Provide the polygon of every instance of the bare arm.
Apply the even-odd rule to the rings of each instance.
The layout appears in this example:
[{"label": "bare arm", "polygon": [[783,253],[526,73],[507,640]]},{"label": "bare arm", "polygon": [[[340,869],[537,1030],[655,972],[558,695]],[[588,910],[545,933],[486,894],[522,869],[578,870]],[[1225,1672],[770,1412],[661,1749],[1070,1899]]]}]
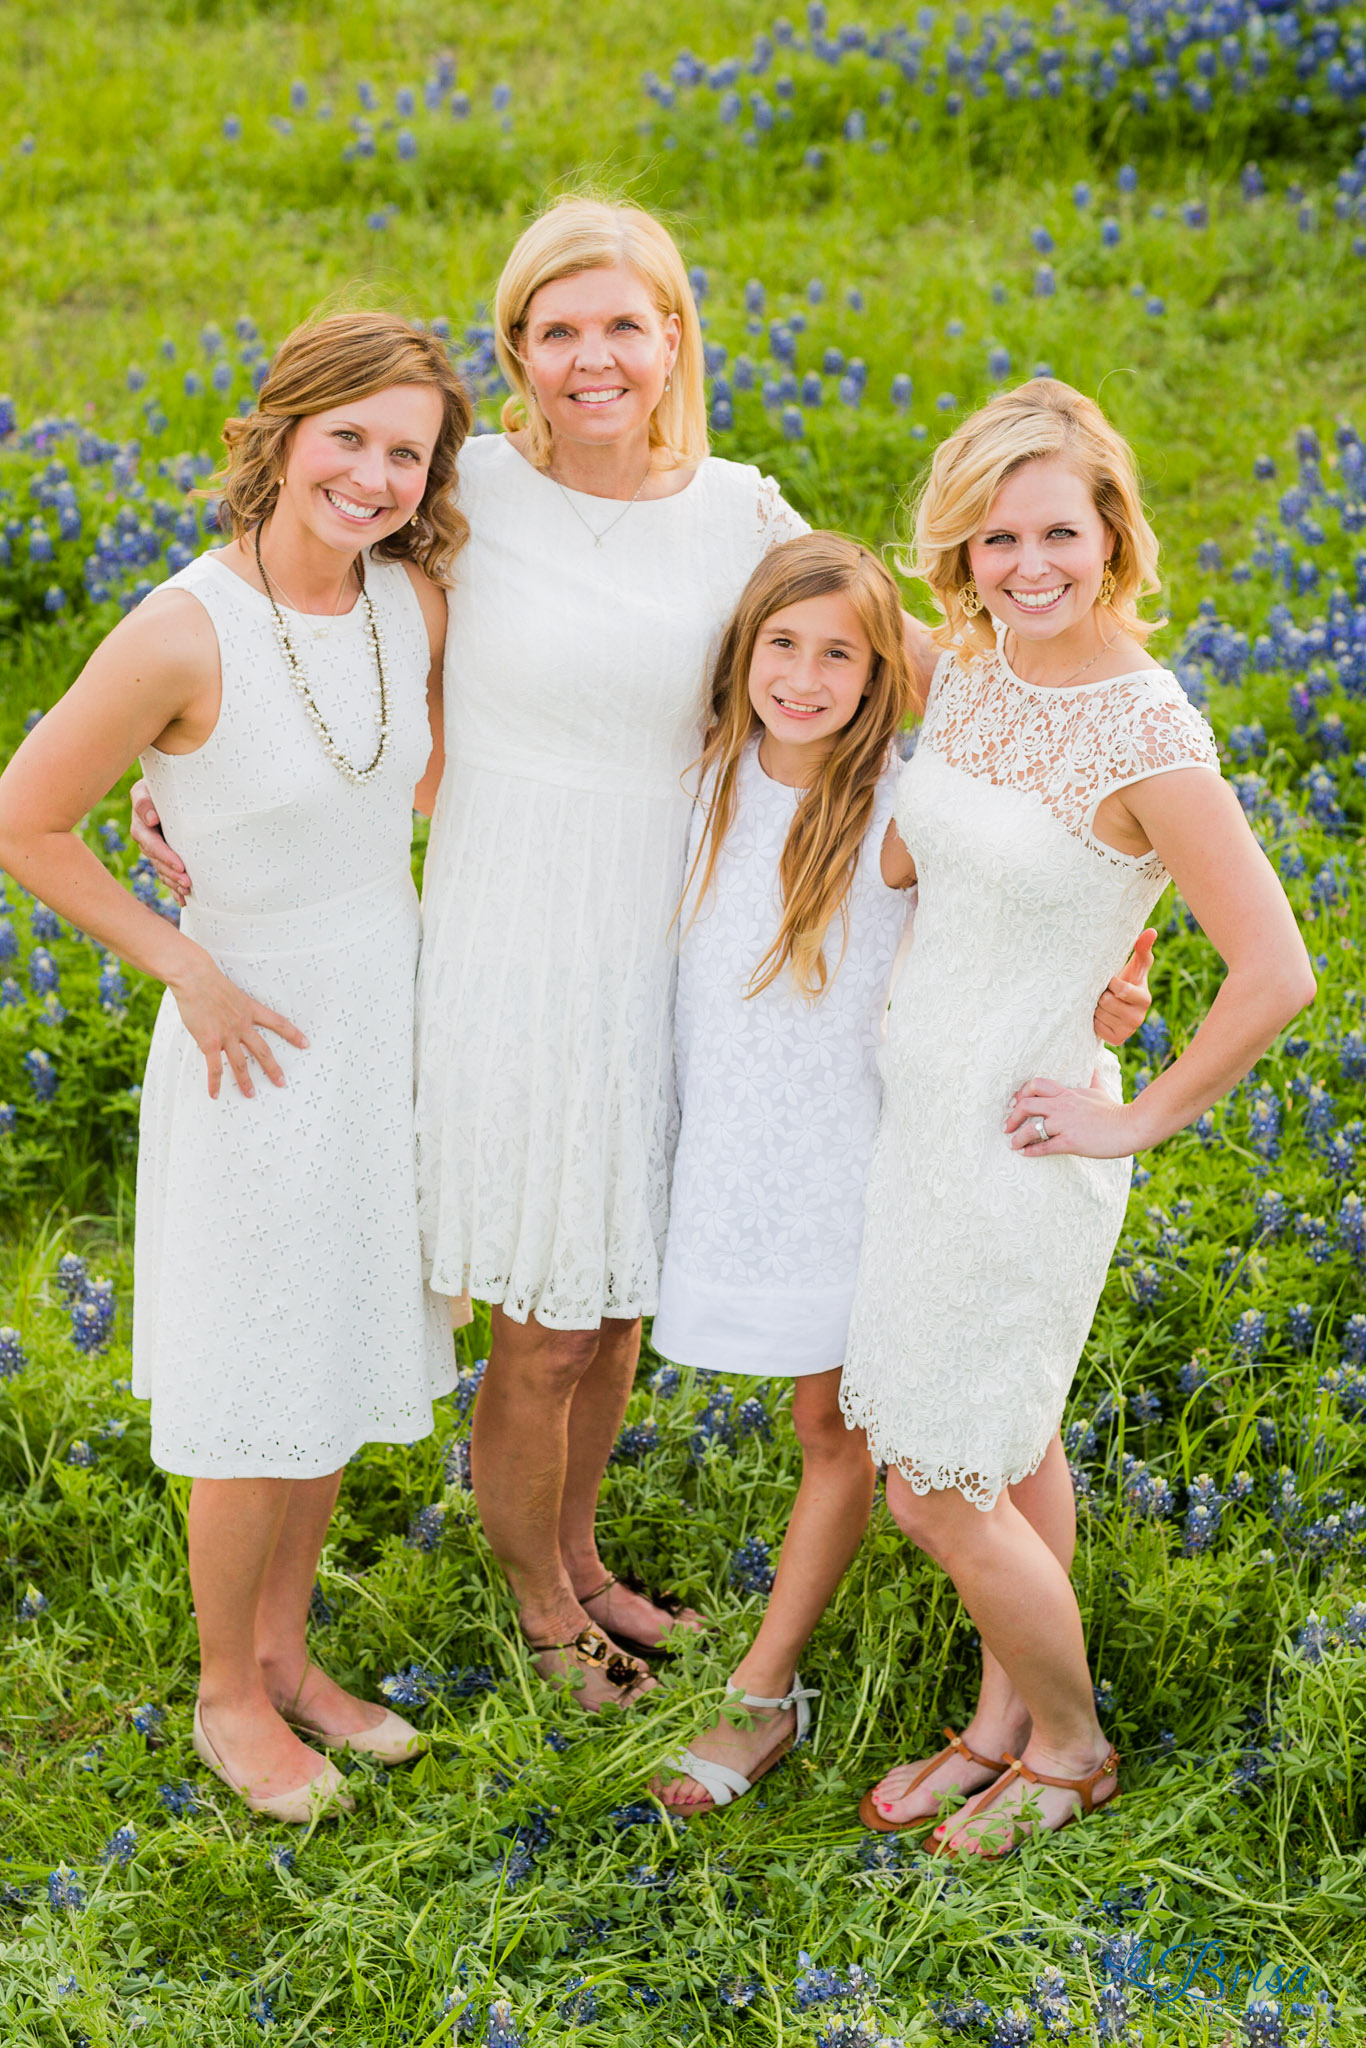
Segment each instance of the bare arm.
[{"label": "bare arm", "polygon": [[[1213,1003],[1187,1049],[1130,1104],[1116,1105],[1097,1090],[1068,1089],[1046,1078],[1032,1081],[1017,1096],[1005,1124],[1013,1146],[1037,1156],[1057,1151],[1098,1157],[1121,1156],[1153,1146],[1191,1123],[1247,1073],[1287,1023],[1314,998],[1316,984],[1294,914],[1231,789],[1212,770],[1192,767],[1149,778],[1122,793],[1131,818],[1159,855],[1198,921],[1223,958],[1227,972]],[[1043,1116],[1051,1135],[1047,1144],[1032,1142],[1032,1117]]]},{"label": "bare arm", "polygon": [[935,640],[929,628],[903,609],[903,631],[907,656],[915,682],[919,701],[921,707],[927,698],[935,667],[943,651]]},{"label": "bare arm", "polygon": [[171,987],[187,1027],[206,1055],[210,1095],[217,1096],[225,1057],[244,1095],[253,1094],[248,1062],[253,1057],[277,1086],[285,1081],[260,1032],[269,1028],[299,1046],[306,1042],[291,1023],[251,999],[222,973],[208,952],[126,891],[77,835],[77,823],[108,794],[145,747],[191,752],[206,738],[217,718],[220,687],[216,638],[200,605],[186,593],[172,592],[139,608],[120,623],[96,651],[70,690],[29,735],[0,778],[0,864],[35,895],[138,969]]},{"label": "bare arm", "polygon": [[415,791],[414,808],[423,815],[431,817],[444,767],[443,665],[448,615],[447,593],[409,562],[406,567],[422,610],[428,634],[430,662],[427,681],[427,700],[432,749],[427,765]]}]

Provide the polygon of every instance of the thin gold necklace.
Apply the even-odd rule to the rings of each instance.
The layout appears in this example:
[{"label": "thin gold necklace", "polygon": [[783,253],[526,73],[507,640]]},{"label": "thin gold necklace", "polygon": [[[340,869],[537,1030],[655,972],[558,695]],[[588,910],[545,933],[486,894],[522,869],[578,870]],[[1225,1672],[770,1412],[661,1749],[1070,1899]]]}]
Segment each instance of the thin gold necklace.
[{"label": "thin gold necklace", "polygon": [[[1030,686],[1038,688],[1061,689],[1067,687],[1090,668],[1110,649],[1118,635],[1116,634],[1102,644],[1098,650],[1077,668],[1059,682],[1052,684],[1044,684],[1036,683]],[[1011,663],[1012,671],[1018,673]]]},{"label": "thin gold necklace", "polygon": [[652,473],[652,465],[647,469],[636,490],[618,515],[603,529],[596,529],[584,516],[566,488],[552,472],[547,472],[559,490],[566,504],[593,538],[595,548],[601,546],[603,541],[627,515],[639,499]]}]

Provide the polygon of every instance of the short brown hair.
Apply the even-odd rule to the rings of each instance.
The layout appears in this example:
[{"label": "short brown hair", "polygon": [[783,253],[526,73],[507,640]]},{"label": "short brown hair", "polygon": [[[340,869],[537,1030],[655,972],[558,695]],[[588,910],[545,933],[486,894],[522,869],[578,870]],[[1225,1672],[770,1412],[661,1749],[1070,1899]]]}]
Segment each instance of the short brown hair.
[{"label": "short brown hair", "polygon": [[392,313],[365,310],[333,313],[297,326],[278,348],[251,414],[229,416],[221,433],[229,454],[212,487],[235,537],[241,539],[265,518],[274,505],[293,432],[299,421],[399,384],[425,385],[441,392],[444,418],[430,460],[426,484],[415,522],[375,542],[373,552],[381,561],[412,559],[435,583],[449,582],[455,557],[468,538],[469,526],[454,502],[457,457],[473,422],[472,403],[440,339]]}]

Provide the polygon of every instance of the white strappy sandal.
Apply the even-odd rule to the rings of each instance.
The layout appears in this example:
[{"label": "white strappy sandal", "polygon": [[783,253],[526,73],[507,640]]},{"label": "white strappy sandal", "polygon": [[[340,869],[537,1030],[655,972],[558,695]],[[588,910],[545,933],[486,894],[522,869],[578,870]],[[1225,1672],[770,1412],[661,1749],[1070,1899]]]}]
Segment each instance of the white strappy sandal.
[{"label": "white strappy sandal", "polygon": [[697,1814],[728,1805],[751,1790],[810,1731],[809,1701],[819,1697],[819,1690],[802,1687],[799,1674],[794,1674],[793,1683],[784,1697],[768,1698],[740,1692],[727,1683],[727,1696],[747,1708],[782,1710],[795,1707],[795,1727],[784,1732],[753,1768],[752,1778],[723,1763],[696,1755],[689,1747],[664,1761],[658,1776],[687,1777],[701,1785],[709,1796],[710,1806],[702,1801],[676,1805],[661,1799],[667,1811],[682,1815]]}]

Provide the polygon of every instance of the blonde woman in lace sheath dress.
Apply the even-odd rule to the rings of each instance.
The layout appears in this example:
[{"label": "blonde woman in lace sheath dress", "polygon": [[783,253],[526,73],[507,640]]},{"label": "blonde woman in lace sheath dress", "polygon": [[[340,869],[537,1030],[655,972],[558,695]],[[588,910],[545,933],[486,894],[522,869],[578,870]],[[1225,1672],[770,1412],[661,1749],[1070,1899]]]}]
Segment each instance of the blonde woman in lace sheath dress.
[{"label": "blonde woman in lace sheath dress", "polygon": [[[300,329],[280,346],[252,416],[230,420],[223,506],[235,538],[182,570],[118,626],[14,759],[0,789],[0,856],[38,894],[125,960],[166,982],[141,1100],[133,1341],[135,1391],[151,1401],[153,1459],[191,1481],[188,1550],[202,1661],[193,1737],[199,1756],[258,1812],[306,1823],[324,1803],[348,1806],[339,1772],[300,1736],[399,1763],[419,1745],[415,1731],[379,1705],[352,1697],[308,1659],[304,1632],[316,1568],[344,1464],[366,1441],[405,1442],[431,1432],[433,1399],[455,1380],[449,1323],[423,1288],[414,1186],[412,1028],[419,909],[409,867],[413,794],[432,753],[426,690],[445,627],[445,594],[423,571],[445,574],[464,533],[448,497],[470,410],[440,343],[389,314],[337,315]],[[126,893],[71,829],[137,756],[194,886],[179,930]]]},{"label": "blonde woman in lace sheath dress", "polygon": [[[1114,1793],[1117,1761],[1097,1723],[1077,1604],[1068,1579],[1075,1515],[1058,1425],[1125,1211],[1131,1155],[1182,1129],[1240,1078],[1314,991],[1306,954],[1282,890],[1220,775],[1212,736],[1173,676],[1145,655],[1134,600],[1154,583],[1156,544],[1141,511],[1130,452],[1090,400],[1042,379],[990,402],[938,450],[917,519],[917,562],[947,620],[918,748],[901,776],[893,813],[905,878],[919,881],[916,941],[892,1001],[884,1059],[884,1094],[842,1390],[844,1411],[889,1470],[887,1500],[901,1528],[947,1571],[983,1639],[984,1683],[975,1716],[935,1759],[894,1770],[864,1798],[864,1824],[887,1829],[927,1823],[951,1793],[980,1795],[936,1829],[932,1846],[957,1853],[998,1854],[1027,1826],[1057,1827]],[[1189,1047],[1128,1106],[1091,1030],[1092,995],[1121,962],[1172,877],[1229,968],[1216,1000]]]}]

